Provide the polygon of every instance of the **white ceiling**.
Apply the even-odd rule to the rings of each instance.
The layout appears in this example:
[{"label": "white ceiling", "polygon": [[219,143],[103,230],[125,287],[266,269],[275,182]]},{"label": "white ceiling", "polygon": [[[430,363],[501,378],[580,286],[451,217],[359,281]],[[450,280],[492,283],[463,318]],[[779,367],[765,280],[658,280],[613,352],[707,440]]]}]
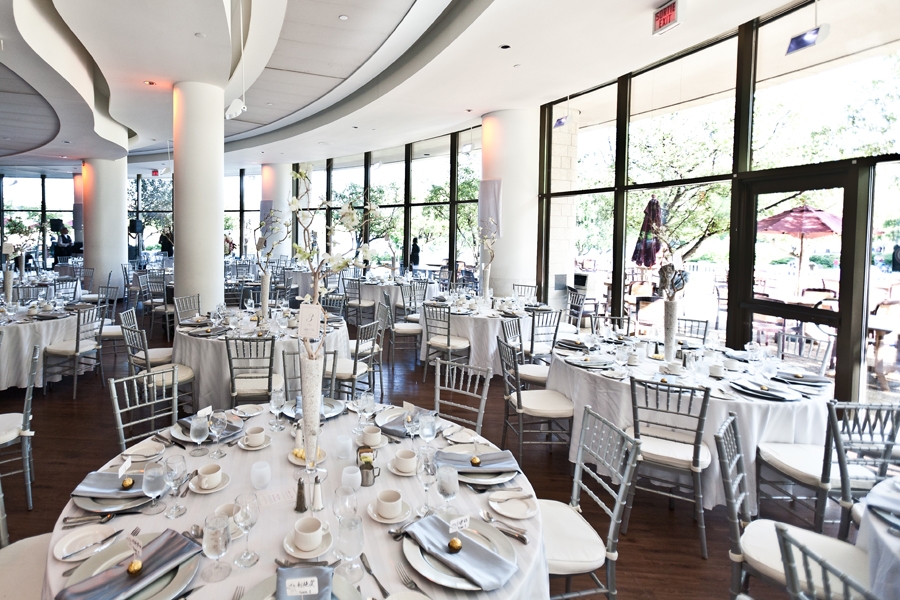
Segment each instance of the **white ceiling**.
[{"label": "white ceiling", "polygon": [[53,139],[59,130],[59,121],[55,112],[47,101],[29,84],[4,65],[0,63],[0,156],[17,154],[41,147]]}]

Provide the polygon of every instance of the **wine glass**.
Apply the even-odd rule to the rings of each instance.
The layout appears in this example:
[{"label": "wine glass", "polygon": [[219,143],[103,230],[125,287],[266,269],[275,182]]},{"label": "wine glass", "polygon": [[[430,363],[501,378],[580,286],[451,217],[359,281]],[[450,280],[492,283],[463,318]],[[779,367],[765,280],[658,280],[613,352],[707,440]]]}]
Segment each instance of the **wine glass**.
[{"label": "wine glass", "polygon": [[422,506],[418,509],[417,513],[422,517],[432,509],[428,505],[427,496],[429,488],[435,481],[437,470],[435,460],[435,449],[429,446],[422,446],[417,453],[417,462],[416,475],[418,479],[423,485],[425,494]]},{"label": "wine glass", "polygon": [[240,324],[241,318],[237,311],[232,311],[228,316],[227,320],[227,324],[230,331],[230,336],[234,337],[234,332],[239,324]]},{"label": "wine glass", "polygon": [[220,561],[221,557],[225,555],[230,545],[231,537],[228,516],[213,514],[207,517],[204,522],[202,546],[204,555],[209,558],[215,559],[215,563],[204,569],[201,574],[203,579],[210,583],[221,581],[228,577],[231,572],[231,565]]},{"label": "wine glass", "polygon": [[205,441],[209,434],[209,420],[204,416],[194,416],[191,421],[190,438],[196,444],[196,448],[191,451],[189,455],[197,457],[207,455],[209,450],[200,446],[201,442]]},{"label": "wine glass", "polygon": [[358,504],[356,491],[352,487],[342,486],[335,491],[332,507],[335,515],[340,522],[349,517],[355,517],[358,509]]},{"label": "wine glass", "polygon": [[209,431],[214,435],[217,446],[216,450],[208,455],[213,459],[219,459],[225,457],[226,453],[222,451],[220,441],[221,436],[226,429],[228,424],[228,420],[224,410],[216,410],[210,415],[209,422]]},{"label": "wine glass", "polygon": [[[185,482],[187,471],[186,462],[184,456],[180,455],[174,455],[165,459],[164,463],[165,469],[164,473],[166,482],[171,489],[175,490]],[[166,513],[166,517],[170,519],[174,519],[183,515],[186,511],[186,507],[178,504],[178,495],[173,493],[174,503]]]},{"label": "wine glass", "polygon": [[249,534],[251,529],[257,522],[259,517],[260,511],[258,500],[256,495],[252,493],[245,493],[240,495],[235,499],[234,503],[236,510],[233,515],[233,519],[236,525],[246,534],[247,542],[245,551],[234,561],[236,565],[243,568],[248,568],[256,564],[259,559],[259,555],[249,549]]},{"label": "wine glass", "polygon": [[371,418],[375,411],[375,407],[374,394],[366,392],[359,395],[357,409],[361,418],[360,428],[360,433],[362,432],[362,428]]},{"label": "wine glass", "polygon": [[142,481],[142,490],[145,495],[153,500],[149,505],[142,509],[142,514],[151,515],[159,514],[165,510],[166,504],[158,501],[159,496],[167,489],[165,469],[162,463],[149,463],[145,465]]},{"label": "wine glass", "polygon": [[254,301],[252,297],[248,297],[245,301],[245,307],[248,311],[252,312],[254,308]]},{"label": "wine glass", "polygon": [[285,398],[283,390],[274,390],[271,395],[270,402],[270,412],[275,415],[276,418],[269,421],[269,426],[272,431],[281,431],[285,429],[285,425],[281,419],[281,415],[285,402]]},{"label": "wine glass", "polygon": [[444,499],[444,503],[440,508],[441,511],[450,512],[454,510],[450,503],[457,495],[459,488],[458,474],[456,468],[452,466],[444,465],[437,470],[437,490],[440,496]]},{"label": "wine glass", "polygon": [[357,559],[362,552],[364,540],[362,520],[359,516],[351,516],[341,520],[338,527],[338,534],[334,554],[344,561],[334,572],[340,575],[352,584],[359,582],[363,576],[363,570]]},{"label": "wine glass", "polygon": [[418,421],[418,434],[421,439],[425,441],[426,445],[430,446],[431,441],[435,440],[436,434],[436,415],[432,412],[427,412],[420,415]]}]

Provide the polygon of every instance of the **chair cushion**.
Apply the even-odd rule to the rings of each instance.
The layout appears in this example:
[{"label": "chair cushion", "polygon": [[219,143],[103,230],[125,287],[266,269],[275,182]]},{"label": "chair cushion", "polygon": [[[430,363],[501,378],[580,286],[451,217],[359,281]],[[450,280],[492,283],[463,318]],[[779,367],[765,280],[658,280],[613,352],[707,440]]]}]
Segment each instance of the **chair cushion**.
[{"label": "chair cushion", "polygon": [[52,533],[48,533],[24,539],[0,550],[0,580],[6,583],[0,587],[0,600],[37,600],[41,598],[51,537]]},{"label": "chair cushion", "polygon": [[[181,364],[177,364],[178,369],[177,378],[177,383],[182,384],[192,381],[194,377],[194,372],[190,367]],[[154,385],[166,387],[171,386],[171,375],[167,373],[163,375],[158,375],[154,377]],[[164,371],[173,367],[174,363],[153,366],[150,370],[152,372],[159,372]]]},{"label": "chair cushion", "polygon": [[453,350],[469,348],[470,344],[467,339],[451,335],[449,338],[449,344],[446,336],[433,336],[428,341],[428,346],[430,346],[442,349],[449,349]]},{"label": "chair cushion", "polygon": [[[368,365],[359,362],[356,366],[356,371],[354,374],[354,363],[353,359],[343,358],[338,358],[335,373],[335,378],[343,380],[356,379],[361,377],[368,372]],[[332,369],[332,360],[330,356],[326,358],[325,371],[328,378]]]},{"label": "chair cushion", "polygon": [[[359,348],[359,354],[362,356],[367,356],[372,353],[372,341],[368,341],[361,344]],[[356,341],[355,339],[350,339],[349,343],[351,351],[351,355],[355,356],[357,354]],[[381,352],[381,348],[379,344],[375,344],[375,348],[374,353],[377,354]]]},{"label": "chair cushion", "polygon": [[163,313],[163,312],[168,313],[175,313],[175,306],[172,304],[161,304],[154,306],[153,311]]},{"label": "chair cushion", "polygon": [[519,370],[520,380],[529,383],[537,383],[542,385],[546,385],[549,373],[549,365],[525,364],[523,365],[519,365]]},{"label": "chair cushion", "polygon": [[417,313],[413,314],[410,314],[405,316],[406,321],[412,323],[419,323],[420,321],[420,315]]},{"label": "chair cushion", "polygon": [[[760,458],[773,467],[800,483],[816,488],[822,486],[821,481],[823,462],[824,445],[819,445],[761,442],[758,448]],[[877,483],[873,474],[863,466],[850,464],[848,468],[852,489],[870,489]],[[835,489],[840,488],[841,482],[839,469],[836,460],[832,463],[830,483],[825,485]]]},{"label": "chair cushion", "polygon": [[[76,340],[69,340],[67,341],[59,342],[45,347],[45,353],[56,355],[65,356],[75,355],[76,351]],[[98,346],[93,340],[82,340],[78,351],[82,354],[94,351]]]},{"label": "chair cushion", "polygon": [[863,514],[865,511],[866,506],[865,502],[855,502],[852,507],[850,514],[852,522],[858,526],[861,522]]},{"label": "chair cushion", "polygon": [[367,308],[374,307],[375,302],[370,300],[350,300],[347,302],[347,306],[358,308]]},{"label": "chair cushion", "polygon": [[[236,395],[252,395],[254,396],[268,394],[268,378],[262,375],[259,377],[237,377],[234,382]],[[272,390],[276,391],[284,389],[284,380],[282,375],[273,372],[272,377]]]},{"label": "chair cushion", "polygon": [[558,327],[558,334],[578,334],[579,332],[578,328],[573,324],[561,322]]},{"label": "chair cushion", "polygon": [[[523,413],[530,416],[549,418],[565,418],[574,416],[574,404],[569,398],[557,391],[541,389],[543,390],[526,390],[521,392]],[[511,396],[507,398],[515,407],[516,401],[516,396]]]},{"label": "chair cushion", "polygon": [[[172,355],[173,349],[166,347],[160,347],[158,348],[149,348],[148,351],[150,366],[154,366],[173,362],[172,361]],[[135,364],[139,366],[145,366],[145,362],[143,358],[138,356],[133,356],[132,359]]]},{"label": "chair cushion", "polygon": [[[805,529],[788,525],[789,532],[799,541],[826,559],[839,569],[867,588],[869,587],[869,557],[865,551],[849,543]],[[781,583],[785,582],[784,570],[774,520],[759,519],[750,523],[745,529],[741,539],[742,552],[745,561],[763,575]],[[821,570],[814,568],[814,581],[821,582]],[[795,559],[799,566],[799,554],[795,554]]]},{"label": "chair cushion", "polygon": [[80,298],[81,302],[97,303],[99,300],[99,294],[91,293],[83,293]]},{"label": "chair cushion", "polygon": [[[694,438],[693,434],[681,431],[673,431],[665,428],[649,426],[643,426],[641,430],[641,455],[639,460],[666,465],[672,467],[688,470],[692,467],[694,447],[693,448]],[[708,467],[711,461],[711,454],[706,442],[701,442],[699,461],[700,470]],[[634,430],[633,426],[626,429],[626,433],[630,436],[634,436]],[[673,438],[681,441],[671,441]],[[663,436],[671,439],[662,439]]]},{"label": "chair cushion", "polygon": [[420,335],[423,331],[422,326],[417,323],[408,322],[410,323],[396,323],[393,328],[395,334],[400,335]]},{"label": "chair cushion", "polygon": [[550,575],[566,575],[592,572],[604,565],[606,556],[606,549],[603,540],[581,514],[567,504],[551,500],[539,499],[544,540],[544,547]]},{"label": "chair cushion", "polygon": [[548,355],[552,353],[552,345],[545,343],[534,343],[534,350],[533,354],[529,343],[525,349],[525,353],[530,356],[531,354],[538,356],[544,355]]},{"label": "chair cushion", "polygon": [[113,338],[123,338],[124,336],[122,331],[121,326],[115,325],[105,325],[102,332],[102,339]]},{"label": "chair cushion", "polygon": [[23,413],[5,413],[0,415],[0,445],[17,438],[21,431],[23,417]]}]

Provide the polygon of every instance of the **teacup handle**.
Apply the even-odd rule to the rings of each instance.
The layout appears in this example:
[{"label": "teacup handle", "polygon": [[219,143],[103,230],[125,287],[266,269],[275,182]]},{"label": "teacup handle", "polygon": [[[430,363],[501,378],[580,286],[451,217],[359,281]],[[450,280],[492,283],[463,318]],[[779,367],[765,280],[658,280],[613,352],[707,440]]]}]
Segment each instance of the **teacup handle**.
[{"label": "teacup handle", "polygon": [[381,467],[376,467],[373,469],[374,475],[374,477],[376,477],[380,476],[381,469],[379,468]]}]

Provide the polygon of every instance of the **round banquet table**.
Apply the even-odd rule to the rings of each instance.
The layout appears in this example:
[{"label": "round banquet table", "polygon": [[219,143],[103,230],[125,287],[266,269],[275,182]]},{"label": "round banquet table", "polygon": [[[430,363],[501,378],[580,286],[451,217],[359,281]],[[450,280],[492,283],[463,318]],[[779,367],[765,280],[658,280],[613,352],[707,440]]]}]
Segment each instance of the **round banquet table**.
[{"label": "round banquet table", "polygon": [[[831,388],[823,395],[794,402],[777,402],[761,400],[726,398],[719,389],[721,383],[699,375],[694,386],[711,387],[711,392],[703,438],[711,453],[711,464],[702,471],[703,501],[705,510],[726,504],[714,436],[731,411],[736,413],[744,454],[748,480],[754,483],[756,475],[756,448],[760,442],[775,442],[824,445],[827,422],[827,402],[830,398]],[[634,424],[629,379],[617,380],[608,378],[599,373],[568,364],[559,354],[554,354],[546,388],[561,392],[575,403],[573,429],[575,437],[580,432],[584,406],[588,405],[616,425],[624,429]],[[661,362],[646,359],[640,366],[631,368],[640,379],[648,379],[659,370]],[[749,485],[750,506],[756,508],[756,490],[754,485]],[[570,462],[576,462],[577,446],[573,444],[570,450]]]},{"label": "round banquet table", "polygon": [[[187,335],[193,328],[178,327],[176,331],[173,344],[173,362],[189,366],[194,372],[193,392],[195,409],[199,409],[209,406],[225,409],[231,409],[230,376],[225,339],[200,338]],[[350,358],[349,337],[345,324],[326,335],[325,346],[327,351],[337,351],[339,358]],[[283,374],[283,351],[299,351],[298,340],[289,336],[283,336],[276,341],[273,373]]]},{"label": "round banquet table", "polygon": [[[468,339],[470,344],[468,364],[481,368],[492,368],[494,375],[502,372],[500,357],[496,341],[499,336],[503,340],[502,323],[505,319],[496,311],[490,310],[483,314],[474,313],[464,315],[451,313],[450,320],[450,335]],[[423,312],[421,322],[425,332],[421,339],[420,353],[420,359],[425,362],[429,350],[427,344],[428,334]],[[523,339],[527,341],[531,339],[531,316],[521,316],[520,323]]]},{"label": "round banquet table", "polygon": [[[880,598],[884,600],[900,600],[900,537],[890,533],[888,524],[865,508],[861,521],[856,543],[857,546],[867,551],[869,555],[870,579],[871,591]],[[882,481],[876,488],[895,486],[900,481],[900,477]]]},{"label": "round banquet table", "polygon": [[[367,283],[363,281],[360,286],[360,296],[362,300],[369,300],[378,303],[383,302],[383,292],[388,292],[391,303],[391,307],[402,305],[403,299],[400,285],[393,283]],[[426,286],[426,291],[425,300],[430,300],[438,291],[438,287],[436,283],[432,282]]]},{"label": "round banquet table", "polygon": [[[49,320],[34,320],[21,312],[16,321],[0,326],[3,336],[0,346],[0,391],[12,387],[25,388],[28,384],[32,348],[36,345],[40,347],[42,352],[46,346],[59,342],[74,339],[76,334],[77,320],[73,315],[64,318]],[[35,385],[40,386],[43,379],[43,361],[39,360]]]},{"label": "round banquet table", "polygon": [[[227,487],[214,493],[201,495],[191,492],[180,502],[187,507],[187,514],[174,520],[165,519],[164,513],[152,516],[133,514],[118,516],[109,524],[127,532],[140,525],[143,533],[161,532],[168,528],[180,532],[200,523],[219,506],[230,502],[241,493],[256,492],[261,504],[260,519],[250,533],[249,547],[260,555],[259,563],[244,570],[232,564],[248,544],[244,537],[234,540],[223,560],[232,563],[231,575],[219,583],[207,583],[197,574],[188,587],[204,586],[191,596],[189,600],[223,600],[231,597],[238,585],[248,591],[276,573],[274,559],[293,560],[282,547],[284,538],[301,515],[294,512],[297,485],[292,475],[299,468],[286,459],[294,445],[289,429],[273,434],[266,426],[266,434],[273,436],[273,444],[259,451],[244,451],[237,446],[224,448],[228,455],[218,462],[231,479]],[[399,444],[390,444],[380,450],[375,463],[382,471],[372,487],[361,487],[358,493],[358,511],[364,526],[364,549],[373,570],[390,593],[406,592],[394,567],[401,562],[426,594],[434,600],[445,598],[547,598],[549,594],[548,570],[542,542],[540,513],[530,519],[515,521],[516,525],[526,529],[530,544],[526,545],[510,539],[515,552],[518,569],[504,587],[489,593],[461,592],[433,584],[414,570],[403,557],[402,544],[393,540],[386,531],[393,526],[376,522],[366,514],[366,508],[381,490],[391,488],[399,490],[404,500],[416,508],[423,502],[424,492],[416,477],[400,477],[388,470],[387,463],[399,449],[413,447],[408,439]],[[356,415],[352,413],[327,421],[320,442],[327,455],[322,465],[329,473],[322,485],[326,508],[317,515],[328,522],[331,532],[337,532],[337,520],[332,511],[331,500],[340,482],[342,468],[355,464],[355,452],[350,459],[337,459],[336,436],[350,431],[356,422]],[[52,535],[42,596],[43,600],[51,600],[66,584],[61,574],[73,564],[58,561],[52,555],[53,547],[69,531],[61,529],[63,516],[84,514],[69,501],[57,522]],[[488,507],[486,496],[477,494],[461,484],[460,491],[453,504],[456,509],[476,519],[479,510]],[[265,491],[252,489],[249,476],[252,463],[265,460],[272,466],[272,479]],[[175,445],[162,455],[184,454],[189,472],[213,461],[207,457],[192,457]],[[365,573],[360,583],[362,598],[381,597],[372,577]],[[521,486],[525,492],[534,492],[526,477],[521,474],[506,485]],[[272,416],[266,412],[247,421],[244,426],[265,425]],[[441,500],[433,485],[428,496],[429,505],[436,506]],[[117,456],[105,466],[115,467],[122,463]],[[328,551],[318,559],[333,561],[333,553]],[[447,443],[440,437],[432,443],[441,448]],[[211,561],[204,557],[200,565],[201,572]],[[170,505],[172,501],[167,495],[163,500]],[[416,440],[416,448],[423,442]]]}]

